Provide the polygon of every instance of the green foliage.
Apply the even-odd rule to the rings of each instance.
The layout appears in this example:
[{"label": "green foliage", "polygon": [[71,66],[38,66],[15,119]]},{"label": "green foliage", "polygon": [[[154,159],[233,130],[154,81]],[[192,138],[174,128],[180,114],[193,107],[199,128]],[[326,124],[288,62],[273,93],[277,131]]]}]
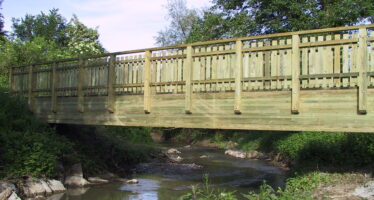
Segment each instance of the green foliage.
[{"label": "green foliage", "polygon": [[235,195],[235,191],[230,192],[220,191],[215,189],[210,185],[208,175],[204,175],[203,179],[204,183],[202,187],[200,187],[197,185],[191,186],[191,192],[184,195],[179,198],[182,200],[237,200],[237,198]]},{"label": "green foliage", "polygon": [[285,189],[278,188],[277,192],[270,186],[265,183],[265,182],[260,186],[260,190],[257,192],[251,192],[248,194],[244,194],[244,198],[251,200],[291,200],[295,199],[306,200],[310,200],[314,199],[313,195],[316,189],[323,184],[329,184],[334,178],[335,174],[330,174],[314,172],[312,172],[302,175],[297,175],[296,173],[294,177],[287,179],[286,185]]},{"label": "green foliage", "polygon": [[18,177],[27,175],[34,176],[45,176],[49,177],[53,175],[57,160],[62,157],[63,154],[69,152],[70,147],[70,143],[63,137],[55,134],[53,130],[48,125],[37,120],[32,117],[31,113],[28,112],[24,103],[20,99],[11,96],[2,91],[1,90],[0,95],[0,124],[0,175],[5,176]]},{"label": "green foliage", "polygon": [[[0,41],[4,39],[5,32],[3,31],[4,25],[4,18],[2,14],[0,12]],[[1,6],[3,2],[3,0],[0,0],[0,9],[1,11]]]},{"label": "green foliage", "polygon": [[39,37],[43,38],[46,40],[50,40],[55,42],[55,44],[61,47],[66,46],[68,42],[68,38],[66,34],[66,29],[68,25],[65,18],[60,14],[58,13],[58,9],[51,9],[48,14],[42,12],[37,15],[32,15],[28,14],[23,18],[18,19],[13,17],[12,21],[13,25],[12,24],[13,31],[11,34],[11,36],[18,39],[23,42],[31,41]]},{"label": "green foliage", "polygon": [[330,1],[320,0],[307,0],[303,1],[295,0],[213,0],[214,4],[211,9],[205,12],[203,17],[199,18],[198,22],[193,25],[187,41],[191,42],[254,35],[268,33],[272,33],[303,30],[350,25],[361,23],[368,21],[374,22],[374,6],[373,1],[361,0],[334,0]]}]

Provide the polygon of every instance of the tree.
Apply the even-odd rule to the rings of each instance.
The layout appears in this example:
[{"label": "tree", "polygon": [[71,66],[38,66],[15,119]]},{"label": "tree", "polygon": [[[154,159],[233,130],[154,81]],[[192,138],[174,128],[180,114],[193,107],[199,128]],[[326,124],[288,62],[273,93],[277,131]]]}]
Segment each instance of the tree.
[{"label": "tree", "polygon": [[67,43],[68,51],[73,55],[84,55],[99,54],[104,52],[105,51],[101,44],[100,44],[98,31],[95,29],[89,28],[79,21],[77,16],[73,15],[72,19],[70,20],[69,24],[66,29],[67,32],[68,44]]},{"label": "tree", "polygon": [[[271,33],[294,31],[329,27],[333,27],[358,24],[367,21],[374,22],[374,0],[213,0],[214,6],[199,19],[200,22],[193,26],[189,37],[189,41],[197,41],[215,39],[255,35]],[[209,30],[218,30],[214,34],[210,34]],[[224,29],[216,29],[222,25]],[[213,20],[215,17],[220,19]]]},{"label": "tree", "polygon": [[2,41],[0,41],[0,86],[6,86],[8,66],[13,66],[57,59],[72,57],[84,56],[100,54],[105,52],[105,50],[100,43],[97,29],[89,28],[79,21],[77,17],[75,16],[68,22],[63,16],[59,14],[57,9],[53,9],[47,14],[43,13],[36,15],[27,15],[23,18],[19,19],[12,19],[13,23],[12,30],[9,37]]},{"label": "tree", "polygon": [[23,18],[18,19],[14,18],[12,20],[13,25],[12,26],[13,31],[11,35],[15,38],[23,42],[31,41],[37,37],[41,37],[47,40],[54,41],[57,45],[62,47],[68,45],[68,38],[66,32],[68,25],[65,18],[60,14],[58,13],[58,9],[53,9],[49,11],[49,14],[45,14],[44,11],[37,15],[30,15],[28,14]]},{"label": "tree", "polygon": [[373,16],[369,14],[372,13],[374,8],[374,0],[215,0],[216,8],[224,13],[226,17],[234,18],[241,14],[247,15],[247,19],[255,21],[257,28],[254,34],[303,30],[319,28],[332,27],[357,24],[365,19],[373,20]]},{"label": "tree", "polygon": [[163,30],[159,31],[157,36],[155,38],[157,45],[162,46],[167,46],[185,43],[190,33],[193,24],[197,22],[198,18],[198,11],[194,9],[189,9],[186,4],[186,0],[168,0],[166,7],[168,11],[168,16],[170,20],[170,25]]},{"label": "tree", "polygon": [[[4,21],[3,16],[0,12],[0,40],[3,40],[5,35],[5,31],[3,30],[4,26]],[[3,2],[3,0],[0,0],[0,10],[2,9],[1,6]]]}]

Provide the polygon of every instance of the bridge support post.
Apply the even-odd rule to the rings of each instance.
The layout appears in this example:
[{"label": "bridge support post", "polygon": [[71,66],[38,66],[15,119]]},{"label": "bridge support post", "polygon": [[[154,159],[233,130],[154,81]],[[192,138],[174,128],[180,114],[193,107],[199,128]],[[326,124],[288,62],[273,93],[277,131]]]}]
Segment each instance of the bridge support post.
[{"label": "bridge support post", "polygon": [[186,85],[185,92],[185,113],[188,114],[192,114],[192,73],[193,68],[192,63],[192,47],[193,46],[189,45],[187,47],[186,63],[184,71]]},{"label": "bridge support post", "polygon": [[367,72],[368,68],[368,56],[367,33],[367,29],[365,28],[360,28],[359,31],[359,39],[358,46],[359,44],[357,59],[357,65],[359,68],[358,85],[359,89],[358,96],[358,113],[361,114],[366,114],[367,112],[367,96],[368,80],[368,76]]},{"label": "bridge support post", "polygon": [[107,108],[110,113],[114,113],[115,111],[115,90],[114,86],[115,82],[115,69],[116,55],[111,55],[110,58],[109,62],[108,75],[108,106]]},{"label": "bridge support post", "polygon": [[85,69],[86,61],[81,58],[79,58],[79,63],[78,80],[77,90],[78,102],[78,111],[82,113],[84,112],[84,98],[83,85],[85,77]]},{"label": "bridge support post", "polygon": [[242,70],[243,66],[242,55],[242,42],[241,40],[237,40],[236,43],[236,57],[235,76],[235,98],[234,113],[237,114],[241,114],[241,108],[240,110],[241,103],[242,81]]},{"label": "bridge support post", "polygon": [[51,111],[54,113],[58,112],[57,111],[57,93],[56,91],[58,83],[57,65],[57,64],[58,63],[54,62],[52,67],[52,71],[51,90]]},{"label": "bridge support post", "polygon": [[300,50],[299,46],[300,40],[300,36],[297,34],[293,35],[292,36],[292,55],[291,59],[292,81],[292,86],[291,103],[292,101],[291,109],[291,113],[294,114],[299,114],[299,109],[300,101],[299,103],[300,93]]},{"label": "bridge support post", "polygon": [[11,67],[13,66],[9,67],[9,79],[8,83],[9,85],[9,89],[10,93],[13,93],[14,89],[14,80],[13,71],[13,67]]},{"label": "bridge support post", "polygon": [[34,107],[35,101],[34,94],[35,82],[36,84],[35,79],[33,74],[33,70],[34,66],[32,65],[31,64],[29,68],[28,81],[28,103],[29,109],[31,112],[35,112]]},{"label": "bridge support post", "polygon": [[143,75],[144,79],[144,110],[145,114],[149,114],[151,111],[151,91],[150,87],[151,75],[151,57],[152,55],[150,50],[146,50],[144,58],[145,58],[144,73]]}]

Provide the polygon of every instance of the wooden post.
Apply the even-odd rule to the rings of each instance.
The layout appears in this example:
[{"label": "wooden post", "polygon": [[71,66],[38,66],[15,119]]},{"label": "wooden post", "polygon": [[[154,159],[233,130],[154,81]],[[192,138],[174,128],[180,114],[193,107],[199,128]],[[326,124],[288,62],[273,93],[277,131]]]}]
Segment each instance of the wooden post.
[{"label": "wooden post", "polygon": [[85,76],[85,69],[86,61],[81,58],[79,58],[79,63],[78,80],[77,90],[78,100],[78,111],[82,113],[84,112],[84,94],[83,87]]},{"label": "wooden post", "polygon": [[28,80],[28,103],[29,109],[31,112],[35,112],[34,108],[34,104],[35,102],[33,90],[34,90],[35,82],[33,72],[33,67],[35,66],[31,65],[30,65],[29,69]]},{"label": "wooden post", "polygon": [[11,67],[13,66],[9,67],[9,82],[8,80],[9,87],[9,92],[12,93],[13,93],[14,89],[14,80],[13,71],[13,67]]},{"label": "wooden post", "polygon": [[115,90],[114,86],[115,82],[115,69],[116,55],[111,55],[110,58],[109,62],[108,75],[108,106],[107,108],[110,113],[114,113],[115,111]]},{"label": "wooden post", "polygon": [[191,103],[192,95],[192,72],[193,65],[192,67],[192,46],[188,44],[187,49],[186,61],[185,70],[185,79],[186,83],[185,94],[185,113],[188,114],[192,114],[192,101]]},{"label": "wooden post", "polygon": [[358,46],[359,44],[357,59],[357,65],[359,69],[358,84],[359,89],[358,96],[358,113],[361,114],[366,114],[367,112],[367,98],[368,76],[367,72],[368,68],[368,53],[367,36],[367,32],[366,28],[360,28],[359,31],[359,41]]},{"label": "wooden post", "polygon": [[52,68],[52,76],[51,85],[51,111],[54,113],[58,112],[57,111],[57,93],[56,91],[58,83],[57,67],[57,63],[55,62],[54,61]]},{"label": "wooden post", "polygon": [[300,36],[296,34],[297,35],[292,35],[292,59],[291,63],[292,77],[292,102],[291,113],[293,114],[297,114],[299,113],[299,109],[300,101],[299,103],[300,93],[300,51],[299,46],[300,40]]},{"label": "wooden post", "polygon": [[149,114],[151,111],[151,91],[150,87],[151,75],[151,58],[152,54],[150,50],[147,50],[145,53],[145,62],[144,66],[145,68],[143,71],[144,89],[144,110],[145,114]]},{"label": "wooden post", "polygon": [[240,107],[241,103],[242,81],[242,70],[243,66],[242,57],[242,42],[241,40],[237,40],[236,43],[236,54],[235,79],[235,100],[234,113],[237,114],[241,114],[241,110]]}]

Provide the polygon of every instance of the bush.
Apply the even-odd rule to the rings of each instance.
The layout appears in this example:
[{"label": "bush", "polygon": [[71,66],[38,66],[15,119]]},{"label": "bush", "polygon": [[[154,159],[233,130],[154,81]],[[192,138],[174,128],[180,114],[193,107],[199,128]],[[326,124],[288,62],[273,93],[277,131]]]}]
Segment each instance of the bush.
[{"label": "bush", "polygon": [[65,138],[54,133],[54,130],[49,127],[47,123],[44,123],[37,120],[27,111],[26,106],[20,98],[11,96],[3,91],[0,94],[0,120],[0,166],[2,166],[1,175],[6,176],[18,177],[27,175],[34,176],[52,176],[58,159],[62,157],[63,154],[69,151],[71,143]]}]

